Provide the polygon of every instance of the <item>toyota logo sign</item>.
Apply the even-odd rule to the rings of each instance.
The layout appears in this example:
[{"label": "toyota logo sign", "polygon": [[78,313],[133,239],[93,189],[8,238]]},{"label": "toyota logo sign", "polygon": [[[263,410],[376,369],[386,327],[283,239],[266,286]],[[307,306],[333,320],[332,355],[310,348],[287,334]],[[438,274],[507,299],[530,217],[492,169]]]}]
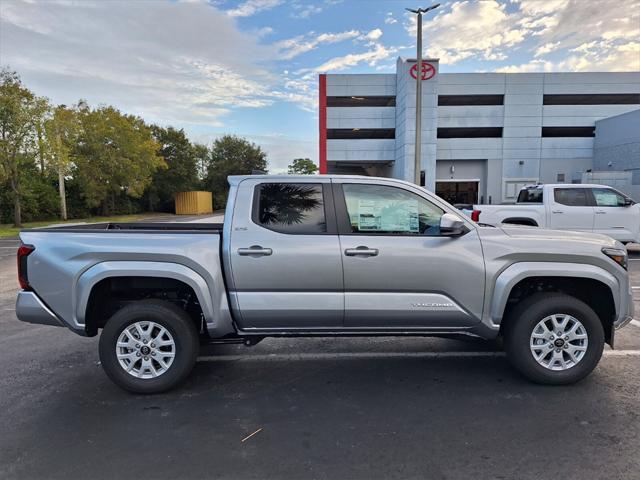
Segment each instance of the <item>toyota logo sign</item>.
[{"label": "toyota logo sign", "polygon": [[[428,80],[434,77],[436,73],[436,69],[433,65],[429,63],[423,62],[422,65],[422,73],[421,78],[424,82],[424,80]],[[417,79],[417,68],[418,66],[416,62],[411,68],[410,71],[410,75],[415,79]]]}]

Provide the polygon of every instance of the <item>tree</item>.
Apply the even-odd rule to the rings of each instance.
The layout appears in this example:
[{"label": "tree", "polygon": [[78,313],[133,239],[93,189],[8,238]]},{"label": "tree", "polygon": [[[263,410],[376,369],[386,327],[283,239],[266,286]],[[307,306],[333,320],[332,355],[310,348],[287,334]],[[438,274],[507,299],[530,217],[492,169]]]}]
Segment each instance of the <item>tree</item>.
[{"label": "tree", "polygon": [[22,223],[22,170],[31,163],[35,162],[36,155],[39,151],[39,130],[48,108],[47,100],[37,96],[23,85],[17,73],[4,69],[0,73],[0,176],[6,180],[10,188],[14,214],[14,225],[20,227]]},{"label": "tree", "polygon": [[86,103],[80,102],[77,112],[81,129],[74,155],[75,167],[73,173],[79,184],[85,202],[89,208],[101,207],[103,215],[116,211],[116,200],[123,195],[135,198],[140,198],[152,180],[154,173],[159,169],[166,168],[166,161],[156,153],[161,147],[153,138],[151,129],[138,117],[123,114],[113,107],[102,107],[92,110]]},{"label": "tree", "polygon": [[210,161],[210,153],[209,148],[205,145],[197,143],[193,145],[194,155],[196,160],[197,172],[198,179],[202,181],[207,178],[207,171]]},{"label": "tree", "polygon": [[64,105],[59,105],[53,112],[52,116],[45,123],[45,128],[49,153],[51,158],[49,162],[49,167],[55,170],[58,178],[58,188],[60,200],[60,215],[62,220],[67,220],[67,213],[65,181],[65,177],[70,174],[72,159],[72,152],[78,141],[78,137],[80,130],[77,113],[73,110],[68,108]]},{"label": "tree", "polygon": [[207,177],[204,184],[212,191],[216,208],[221,208],[226,204],[229,188],[227,179],[228,175],[248,175],[257,170],[266,172],[267,166],[266,153],[258,146],[242,138],[231,135],[226,135],[214,141],[211,150],[210,161],[207,171]]},{"label": "tree", "polygon": [[177,130],[172,127],[164,128],[152,125],[153,136],[160,146],[157,154],[164,158],[167,168],[158,170],[154,173],[152,181],[145,194],[149,209],[153,211],[158,208],[163,211],[172,211],[174,197],[177,192],[192,190],[198,186],[198,168],[195,148],[190,142],[182,129]]},{"label": "tree", "polygon": [[315,163],[308,158],[296,158],[288,167],[288,174],[309,175],[315,174],[319,170]]}]

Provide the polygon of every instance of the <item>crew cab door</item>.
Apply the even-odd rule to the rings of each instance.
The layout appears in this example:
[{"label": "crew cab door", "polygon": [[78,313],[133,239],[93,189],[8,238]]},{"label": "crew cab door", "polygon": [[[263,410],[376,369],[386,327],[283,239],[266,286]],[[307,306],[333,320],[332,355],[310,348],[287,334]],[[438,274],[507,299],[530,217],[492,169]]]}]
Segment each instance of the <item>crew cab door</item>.
[{"label": "crew cab door", "polygon": [[335,222],[335,214],[329,179],[319,179],[280,181],[257,177],[244,180],[238,185],[229,237],[225,239],[225,258],[231,262],[227,279],[234,316],[242,329],[288,330],[341,327],[343,320],[343,281],[342,262]]},{"label": "crew cab door", "polygon": [[547,200],[547,228],[563,230],[584,231],[589,232],[593,231],[594,225],[594,210],[591,199],[590,193],[588,188],[556,187],[553,190],[553,196]]},{"label": "crew cab door", "polygon": [[635,241],[640,227],[640,214],[637,204],[630,205],[622,194],[610,188],[591,188],[594,199],[595,207],[595,213],[594,232],[604,234],[621,241]]},{"label": "crew cab door", "polygon": [[402,330],[423,328],[440,329],[451,329],[468,327],[478,322],[482,314],[485,280],[485,267],[479,237],[473,224],[465,220],[468,227],[463,235],[452,237],[442,235],[439,228],[440,219],[445,211],[462,218],[459,213],[422,189],[379,180],[374,184],[356,179],[333,179],[334,191],[344,273],[345,302],[345,328]]}]

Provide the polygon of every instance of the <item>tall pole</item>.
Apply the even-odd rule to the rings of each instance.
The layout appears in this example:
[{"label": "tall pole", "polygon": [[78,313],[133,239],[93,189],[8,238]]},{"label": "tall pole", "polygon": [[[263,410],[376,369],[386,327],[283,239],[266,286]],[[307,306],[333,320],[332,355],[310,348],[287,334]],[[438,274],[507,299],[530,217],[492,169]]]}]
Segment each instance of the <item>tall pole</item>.
[{"label": "tall pole", "polygon": [[411,9],[407,8],[406,10],[417,15],[417,37],[416,74],[416,109],[415,132],[415,148],[414,171],[414,181],[416,185],[420,186],[421,180],[421,136],[422,90],[422,15],[439,7],[441,4],[435,4],[426,8]]},{"label": "tall pole", "polygon": [[420,9],[417,14],[417,57],[416,65],[417,69],[416,76],[416,109],[415,132],[415,149],[414,172],[414,181],[416,185],[420,186],[421,180],[421,122],[422,100],[422,12]]}]

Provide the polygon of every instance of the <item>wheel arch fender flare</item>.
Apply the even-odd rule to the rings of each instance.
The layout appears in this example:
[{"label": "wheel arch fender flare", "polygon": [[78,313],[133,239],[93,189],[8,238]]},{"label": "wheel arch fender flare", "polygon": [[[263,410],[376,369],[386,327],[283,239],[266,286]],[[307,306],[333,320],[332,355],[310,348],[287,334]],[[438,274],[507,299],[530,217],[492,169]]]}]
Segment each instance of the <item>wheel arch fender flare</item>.
[{"label": "wheel arch fender flare", "polygon": [[169,262],[129,261],[109,261],[96,264],[82,273],[78,279],[74,290],[76,294],[74,321],[78,327],[83,328],[86,322],[86,315],[90,297],[94,287],[102,280],[115,277],[147,277],[166,278],[181,281],[193,289],[200,305],[207,324],[214,323],[215,311],[209,286],[206,281],[199,273],[188,267],[180,264]]},{"label": "wheel arch fender flare", "polygon": [[615,293],[619,287],[617,279],[611,274],[602,268],[593,265],[572,263],[538,262],[521,262],[513,264],[500,273],[495,282],[490,305],[490,315],[492,323],[498,327],[502,321],[503,316],[509,296],[514,286],[524,279],[534,277],[558,277],[589,278],[600,282],[607,286],[611,291],[617,315],[620,310],[619,297]]}]

